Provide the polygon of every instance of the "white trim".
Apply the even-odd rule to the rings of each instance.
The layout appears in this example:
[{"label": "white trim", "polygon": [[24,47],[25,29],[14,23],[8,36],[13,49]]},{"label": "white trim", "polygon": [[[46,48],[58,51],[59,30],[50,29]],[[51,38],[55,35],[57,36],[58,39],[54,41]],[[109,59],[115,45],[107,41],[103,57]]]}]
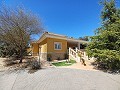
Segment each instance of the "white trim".
[{"label": "white trim", "polygon": [[82,43],[90,43],[88,41],[80,40],[77,39],[67,38],[67,41],[70,41]]},{"label": "white trim", "polygon": [[[62,42],[54,42],[54,50],[62,50]],[[58,43],[61,45],[61,49],[57,49],[55,48],[55,44],[59,44]]]},{"label": "white trim", "polygon": [[67,38],[68,37],[64,38],[66,37],[60,37],[56,36],[46,35],[46,39],[47,37],[52,38],[61,39],[69,41],[77,42],[82,43],[88,43],[88,41],[79,40],[75,39]]},{"label": "white trim", "polygon": [[48,31],[46,34],[54,36],[65,37],[67,36],[64,35],[56,34],[52,33],[48,33]]},{"label": "white trim", "polygon": [[41,37],[38,41],[38,43],[42,42],[45,38],[46,40],[46,36],[45,35]]},{"label": "white trim", "polygon": [[61,39],[69,41],[77,42],[82,43],[90,43],[88,41],[80,40],[72,38],[69,38],[65,36],[56,34],[48,33],[44,33],[38,41],[39,44],[41,42],[48,37],[51,38]]}]

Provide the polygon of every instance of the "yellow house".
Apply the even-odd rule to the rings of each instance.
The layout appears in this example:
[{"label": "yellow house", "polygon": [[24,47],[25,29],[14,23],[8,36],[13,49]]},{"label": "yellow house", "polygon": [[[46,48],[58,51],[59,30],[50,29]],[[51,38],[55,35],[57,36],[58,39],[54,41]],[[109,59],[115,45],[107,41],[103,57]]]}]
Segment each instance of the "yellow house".
[{"label": "yellow house", "polygon": [[68,47],[69,48],[75,49],[76,47],[80,50],[81,49],[82,51],[83,47],[83,43],[84,44],[89,42],[81,40],[70,38],[69,38],[66,36],[52,33],[46,32],[40,37],[40,38],[39,40],[31,43],[32,49],[32,55],[34,56],[38,56],[38,54],[41,58],[42,59],[46,60],[49,59],[53,60],[58,59],[56,60],[60,59],[64,59],[67,58]]}]

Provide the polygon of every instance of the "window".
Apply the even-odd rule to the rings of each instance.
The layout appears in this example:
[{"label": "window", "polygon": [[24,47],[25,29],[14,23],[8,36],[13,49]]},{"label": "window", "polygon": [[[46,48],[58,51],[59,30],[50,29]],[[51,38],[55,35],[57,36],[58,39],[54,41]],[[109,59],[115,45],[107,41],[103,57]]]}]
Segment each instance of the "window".
[{"label": "window", "polygon": [[61,50],[62,49],[62,45],[61,42],[54,42],[54,49],[57,50]]}]

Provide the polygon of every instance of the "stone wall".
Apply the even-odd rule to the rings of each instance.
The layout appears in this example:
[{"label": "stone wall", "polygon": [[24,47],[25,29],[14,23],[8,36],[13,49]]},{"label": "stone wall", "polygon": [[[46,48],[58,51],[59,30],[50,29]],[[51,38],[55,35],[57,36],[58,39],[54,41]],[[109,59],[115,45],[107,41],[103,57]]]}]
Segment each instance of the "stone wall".
[{"label": "stone wall", "polygon": [[61,60],[65,59],[65,54],[67,53],[51,53],[52,57],[52,60]]},{"label": "stone wall", "polygon": [[47,53],[41,53],[40,57],[41,57],[42,60],[47,60]]},{"label": "stone wall", "polygon": [[67,54],[65,53],[41,53],[41,59],[43,60],[47,60],[49,58],[52,60],[62,60],[68,58]]}]

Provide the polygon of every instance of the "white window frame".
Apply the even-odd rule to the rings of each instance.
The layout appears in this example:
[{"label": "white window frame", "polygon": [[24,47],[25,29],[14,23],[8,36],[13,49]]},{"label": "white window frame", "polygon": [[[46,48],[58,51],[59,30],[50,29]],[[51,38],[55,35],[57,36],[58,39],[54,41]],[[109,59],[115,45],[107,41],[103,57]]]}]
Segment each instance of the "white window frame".
[{"label": "white window frame", "polygon": [[[62,50],[62,43],[60,42],[54,42],[54,50],[58,50]],[[55,48],[55,44],[60,44],[61,46],[61,48],[60,49],[56,48],[58,49]]]}]

